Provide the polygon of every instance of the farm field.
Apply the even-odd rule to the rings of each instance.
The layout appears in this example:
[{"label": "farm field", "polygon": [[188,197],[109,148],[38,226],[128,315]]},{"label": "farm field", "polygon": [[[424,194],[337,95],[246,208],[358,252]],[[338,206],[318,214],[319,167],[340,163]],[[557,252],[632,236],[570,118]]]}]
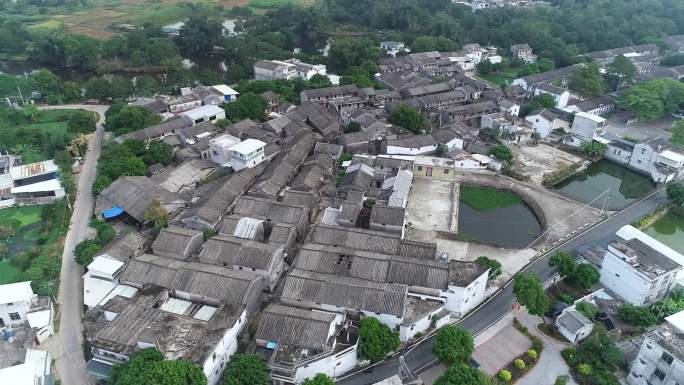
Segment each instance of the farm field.
[{"label": "farm field", "polygon": [[[34,30],[46,30],[58,28],[63,24],[67,26],[70,31],[96,38],[105,39],[120,33],[113,27],[118,24],[129,24],[139,26],[148,23],[159,25],[165,25],[180,21],[191,14],[192,10],[188,5],[189,1],[173,0],[96,0],[91,8],[77,10],[69,13],[47,15],[43,18],[35,21],[28,27]],[[192,4],[205,4],[211,6],[222,6],[226,11],[233,7],[240,6],[250,6],[257,13],[262,13],[266,10],[282,4],[292,3],[311,4],[314,0],[201,0],[192,2]]]}]

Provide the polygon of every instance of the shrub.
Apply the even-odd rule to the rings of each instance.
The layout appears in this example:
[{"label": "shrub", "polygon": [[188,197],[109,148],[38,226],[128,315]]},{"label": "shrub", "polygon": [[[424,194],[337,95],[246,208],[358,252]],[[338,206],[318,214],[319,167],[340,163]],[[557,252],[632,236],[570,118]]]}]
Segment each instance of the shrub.
[{"label": "shrub", "polygon": [[535,360],[538,358],[538,354],[536,350],[532,349],[530,349],[527,351],[527,355],[530,359]]},{"label": "shrub", "polygon": [[101,247],[99,243],[93,240],[85,240],[76,245],[73,255],[74,254],[76,262],[81,265],[87,265],[91,263],[94,257],[100,249]]},{"label": "shrub", "polygon": [[569,381],[569,376],[565,375],[561,375],[557,377],[554,383],[554,385],[566,385]]},{"label": "shrub", "polygon": [[619,306],[617,313],[617,317],[623,321],[636,326],[647,327],[653,325],[657,322],[657,318],[648,308],[644,307],[640,307],[628,304]]},{"label": "shrub", "polygon": [[363,318],[359,332],[359,353],[361,358],[370,360],[374,362],[380,361],[389,353],[395,350],[400,346],[399,333],[380,322],[377,318],[371,317]]},{"label": "shrub", "polygon": [[583,302],[579,302],[576,306],[576,310],[583,314],[586,317],[590,320],[592,320],[595,318],[599,311],[598,307],[588,302],[581,301]]},{"label": "shrub", "polygon": [[438,331],[433,347],[433,351],[438,358],[443,362],[449,365],[459,362],[467,362],[474,350],[474,344],[472,335],[465,330],[457,326],[445,326]]},{"label": "shrub", "polygon": [[591,375],[592,371],[592,369],[591,365],[584,363],[582,363],[578,365],[577,369],[579,373],[585,376],[587,376]]},{"label": "shrub", "polygon": [[512,377],[512,373],[510,371],[503,369],[498,374],[498,376],[502,381],[507,382],[511,381]]},{"label": "shrub", "polygon": [[526,366],[525,362],[522,359],[518,358],[519,359],[515,359],[514,362],[515,367],[519,369],[524,369]]},{"label": "shrub", "polygon": [[531,337],[532,343],[532,349],[533,349],[537,352],[541,352],[543,348],[543,342],[539,337],[533,336]]},{"label": "shrub", "polygon": [[573,297],[570,294],[566,293],[562,293],[558,295],[558,300],[567,304],[572,304],[574,301]]}]

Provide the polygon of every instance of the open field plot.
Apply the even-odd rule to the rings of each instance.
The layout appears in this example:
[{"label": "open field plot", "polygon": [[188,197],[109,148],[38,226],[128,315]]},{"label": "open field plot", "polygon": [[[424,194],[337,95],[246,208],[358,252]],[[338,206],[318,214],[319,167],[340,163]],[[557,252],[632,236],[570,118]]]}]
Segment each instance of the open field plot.
[{"label": "open field plot", "polygon": [[531,181],[541,184],[544,178],[544,174],[558,170],[583,160],[581,157],[569,153],[543,143],[536,146],[518,145],[511,146],[514,155],[516,170],[525,175],[529,176]]},{"label": "open field plot", "polygon": [[[42,206],[22,206],[20,207],[11,207],[0,210],[0,244],[1,242],[0,251],[3,257],[13,258],[18,254],[36,244],[40,235]],[[0,275],[7,274],[12,277],[21,271],[10,264],[0,265]],[[6,278],[0,278],[0,281],[8,279],[12,282],[10,277]]]},{"label": "open field plot", "polygon": [[497,85],[502,86],[509,85],[512,81],[518,77],[519,68],[515,67],[511,67],[499,72],[493,72],[486,75],[479,74],[478,77]]}]

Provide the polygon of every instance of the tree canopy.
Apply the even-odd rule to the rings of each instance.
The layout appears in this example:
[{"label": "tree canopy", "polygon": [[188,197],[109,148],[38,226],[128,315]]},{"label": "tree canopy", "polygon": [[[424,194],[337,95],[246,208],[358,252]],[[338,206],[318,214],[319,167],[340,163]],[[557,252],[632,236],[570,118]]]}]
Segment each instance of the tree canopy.
[{"label": "tree canopy", "polygon": [[599,281],[600,275],[599,270],[588,264],[578,264],[575,258],[570,254],[563,252],[556,252],[549,260],[549,266],[557,268],[560,276],[571,284],[582,289],[588,289]]},{"label": "tree canopy", "polygon": [[213,51],[214,47],[220,45],[223,28],[222,22],[217,18],[209,17],[193,14],[186,20],[175,41],[180,50],[190,55],[197,56],[206,56]]},{"label": "tree canopy", "polygon": [[581,96],[587,98],[597,97],[604,94],[606,89],[604,81],[600,71],[600,65],[596,62],[593,61],[577,66],[572,74],[568,84],[569,88],[577,92]]},{"label": "tree canopy", "polygon": [[490,268],[489,275],[489,279],[494,279],[499,276],[502,272],[502,264],[494,259],[489,258],[485,256],[480,256],[474,261]]},{"label": "tree canopy", "polygon": [[513,159],[513,154],[509,147],[501,144],[490,149],[489,154],[499,160],[505,163],[510,163]]},{"label": "tree canopy", "polygon": [[365,317],[362,321],[359,333],[359,355],[361,358],[376,362],[381,360],[389,353],[400,347],[399,333],[380,322],[377,318],[371,317]]},{"label": "tree canopy", "polygon": [[170,385],[207,385],[207,380],[201,368],[190,361],[184,360],[164,360],[162,353],[155,348],[141,350],[133,354],[128,362],[124,364],[113,366],[109,382],[113,385],[141,385],[145,384]]},{"label": "tree canopy", "polygon": [[457,326],[448,325],[443,327],[438,332],[433,347],[433,351],[440,360],[447,365],[451,365],[457,363],[467,363],[471,356],[474,350],[474,343],[472,335],[467,331]]},{"label": "tree canopy", "polygon": [[259,95],[252,93],[247,93],[242,95],[235,101],[224,105],[227,119],[236,122],[245,119],[250,119],[258,121],[262,121],[265,120],[265,113],[267,106],[267,102]]},{"label": "tree canopy", "polygon": [[113,131],[118,135],[124,134],[130,132],[157,124],[161,122],[160,116],[142,107],[122,104],[115,104],[110,107],[106,113],[106,119],[105,128],[109,131]]},{"label": "tree canopy", "polygon": [[226,369],[223,374],[223,385],[270,385],[271,381],[267,366],[265,362],[255,354],[235,353],[231,358]]},{"label": "tree canopy", "polygon": [[611,84],[613,89],[617,89],[621,86],[626,86],[631,84],[634,80],[637,73],[637,67],[628,59],[622,55],[618,55],[613,62],[608,65],[607,72],[608,79]]},{"label": "tree canopy", "polygon": [[489,385],[491,382],[485,373],[479,370],[471,367],[463,363],[458,363],[451,366],[435,381],[434,385]]},{"label": "tree canopy", "polygon": [[402,105],[389,115],[388,121],[414,133],[419,133],[423,130],[427,129],[429,126],[428,122],[424,115],[418,111],[416,109],[406,105]]},{"label": "tree canopy", "polygon": [[320,373],[313,377],[314,378],[309,378],[305,380],[302,384],[303,385],[334,385],[334,381],[327,375],[323,373]]},{"label": "tree canopy", "polygon": [[678,81],[671,79],[656,79],[634,85],[618,98],[618,107],[633,113],[641,120],[653,120],[676,111],[684,102],[684,84]]},{"label": "tree canopy", "polygon": [[548,310],[550,306],[550,299],[545,291],[542,282],[536,277],[538,276],[528,273],[522,273],[515,278],[513,292],[517,300],[521,305],[525,306],[530,314],[536,315],[542,317]]}]

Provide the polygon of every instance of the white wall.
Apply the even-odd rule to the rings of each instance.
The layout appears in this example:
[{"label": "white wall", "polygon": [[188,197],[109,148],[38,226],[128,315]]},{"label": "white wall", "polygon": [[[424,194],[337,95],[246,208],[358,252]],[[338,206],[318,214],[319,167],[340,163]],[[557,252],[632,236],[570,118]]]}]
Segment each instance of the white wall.
[{"label": "white wall", "polygon": [[639,143],[635,145],[633,153],[629,163],[630,167],[643,171],[647,173],[650,173],[652,166],[653,161],[657,155],[653,149],[648,145],[643,143]]},{"label": "white wall", "polygon": [[437,144],[433,145],[414,148],[400,147],[388,145],[387,148],[386,153],[390,155],[417,155],[426,154],[432,152],[436,150]]},{"label": "white wall", "polygon": [[[676,358],[676,354],[669,352],[647,336],[642,344],[636,359],[633,362],[630,371],[626,379],[629,385],[646,385],[648,380],[652,384],[667,385],[674,385],[684,383],[684,363],[680,360]],[[657,367],[667,375],[663,381],[653,375]],[[672,364],[662,361],[663,352],[667,352],[674,358]]]},{"label": "white wall", "polygon": [[536,133],[538,133],[541,138],[544,138],[550,134],[553,129],[552,123],[544,118],[540,115],[529,115],[524,119],[532,124],[532,127]]},{"label": "white wall", "polygon": [[199,100],[194,101],[169,105],[169,111],[172,113],[177,113],[187,111],[201,106],[203,101]]},{"label": "white wall", "polygon": [[598,124],[592,120],[581,116],[576,115],[573,121],[571,132],[578,135],[583,137],[589,140],[593,139],[598,127]]},{"label": "white wall", "polygon": [[212,353],[208,356],[203,365],[203,371],[208,381],[208,385],[215,385],[220,378],[226,364],[229,362],[230,358],[237,349],[237,336],[247,322],[247,309],[245,309],[240,316],[240,317],[230,329],[226,330],[222,338],[217,344]]},{"label": "white wall", "polygon": [[608,159],[620,164],[625,165],[629,163],[632,153],[631,151],[616,147],[614,147],[609,144],[604,152],[604,156]]},{"label": "white wall", "polygon": [[454,286],[449,286],[448,290],[441,295],[439,295],[447,299],[445,308],[450,311],[456,313],[460,318],[478,305],[485,299],[486,291],[486,285],[489,274],[488,270],[465,288]]},{"label": "white wall", "polygon": [[264,149],[263,147],[258,150],[258,152],[249,158],[243,158],[239,157],[237,153],[233,152],[232,161],[231,160],[232,168],[236,171],[246,168],[252,168],[264,161]]}]

